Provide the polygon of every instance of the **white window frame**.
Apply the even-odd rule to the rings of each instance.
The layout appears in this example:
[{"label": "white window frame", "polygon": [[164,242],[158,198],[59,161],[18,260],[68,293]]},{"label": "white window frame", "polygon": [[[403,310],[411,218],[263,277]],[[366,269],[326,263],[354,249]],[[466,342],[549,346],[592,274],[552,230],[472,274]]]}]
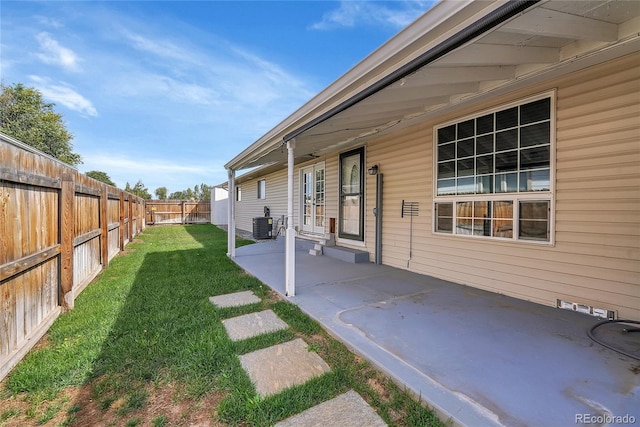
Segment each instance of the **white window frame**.
[{"label": "white window frame", "polygon": [[[555,203],[556,137],[556,91],[552,90],[540,94],[488,109],[434,126],[433,131],[433,161],[432,170],[433,180],[432,233],[439,236],[448,236],[458,238],[489,240],[499,242],[513,242],[551,246],[555,245]],[[474,194],[438,195],[438,130],[448,126],[494,113],[539,100],[550,98],[550,134],[549,191],[509,192]],[[512,220],[513,228],[512,237],[499,237],[469,234],[460,234],[456,232],[457,225],[456,202],[477,202],[480,201],[513,201],[513,216]],[[543,201],[549,203],[548,225],[549,231],[549,240],[540,240],[519,238],[520,214],[520,203],[527,201]],[[451,232],[437,231],[437,218],[436,206],[442,203],[452,203],[453,215]]]},{"label": "white window frame", "polygon": [[242,201],[242,190],[241,186],[237,185],[235,188],[235,200],[239,202]]},{"label": "white window frame", "polygon": [[262,200],[266,199],[266,182],[265,178],[257,181],[257,199]]}]

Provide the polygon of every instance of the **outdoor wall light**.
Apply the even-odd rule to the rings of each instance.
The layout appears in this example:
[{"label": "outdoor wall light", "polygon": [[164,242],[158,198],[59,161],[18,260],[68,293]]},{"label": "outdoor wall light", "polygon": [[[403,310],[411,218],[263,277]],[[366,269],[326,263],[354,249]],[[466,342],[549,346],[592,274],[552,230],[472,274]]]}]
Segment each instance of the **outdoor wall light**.
[{"label": "outdoor wall light", "polygon": [[368,174],[373,176],[378,174],[378,170],[379,168],[377,164],[375,165],[374,165],[368,169]]}]

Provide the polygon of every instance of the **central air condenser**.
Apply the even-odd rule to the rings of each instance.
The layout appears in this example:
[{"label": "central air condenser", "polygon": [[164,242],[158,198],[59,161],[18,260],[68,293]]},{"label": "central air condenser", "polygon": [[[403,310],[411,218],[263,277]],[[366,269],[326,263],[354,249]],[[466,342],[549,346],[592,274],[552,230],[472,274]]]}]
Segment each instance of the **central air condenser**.
[{"label": "central air condenser", "polygon": [[268,239],[272,239],[273,219],[270,217],[254,217],[253,220],[253,238],[257,240]]}]

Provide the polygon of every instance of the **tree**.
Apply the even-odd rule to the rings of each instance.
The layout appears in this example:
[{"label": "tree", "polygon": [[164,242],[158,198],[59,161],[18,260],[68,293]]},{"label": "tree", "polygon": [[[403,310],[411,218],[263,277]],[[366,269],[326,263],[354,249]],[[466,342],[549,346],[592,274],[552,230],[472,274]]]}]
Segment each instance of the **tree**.
[{"label": "tree", "polygon": [[36,88],[29,88],[19,83],[12,86],[6,86],[0,83],[0,131],[21,141],[72,166],[76,166],[82,163],[81,156],[72,151],[73,146],[70,142],[74,136],[66,128],[61,115],[53,111],[54,103],[44,103],[41,93]]},{"label": "tree", "polygon": [[116,186],[116,185],[105,172],[93,170],[92,171],[86,172],[86,174],[85,175],[104,183],[112,186]]},{"label": "tree", "polygon": [[148,200],[152,198],[151,194],[149,193],[147,188],[144,185],[140,179],[135,185],[132,189],[128,181],[126,184],[124,191],[128,192],[137,196],[144,199]]},{"label": "tree", "polygon": [[203,183],[199,185],[198,191],[198,195],[199,195],[198,199],[204,201],[209,201],[211,198],[211,186]]},{"label": "tree", "polygon": [[184,191],[179,191],[177,192],[172,192],[168,197],[169,200],[183,200],[184,198]]},{"label": "tree", "polygon": [[156,189],[154,193],[159,200],[166,200],[167,198],[168,189],[165,187],[160,187]]},{"label": "tree", "polygon": [[202,183],[202,184],[194,186],[193,189],[189,188],[185,190],[171,193],[168,198],[171,200],[192,200],[209,201],[211,198],[211,189],[212,187],[206,184]]}]

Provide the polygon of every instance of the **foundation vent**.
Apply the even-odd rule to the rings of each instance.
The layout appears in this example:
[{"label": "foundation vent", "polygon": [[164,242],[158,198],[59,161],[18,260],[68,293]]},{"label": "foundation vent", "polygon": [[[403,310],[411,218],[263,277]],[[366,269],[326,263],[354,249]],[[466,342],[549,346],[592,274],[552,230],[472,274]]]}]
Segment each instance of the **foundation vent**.
[{"label": "foundation vent", "polygon": [[609,320],[615,320],[615,311],[591,306],[563,300],[557,299],[557,308],[559,308],[578,312]]}]

